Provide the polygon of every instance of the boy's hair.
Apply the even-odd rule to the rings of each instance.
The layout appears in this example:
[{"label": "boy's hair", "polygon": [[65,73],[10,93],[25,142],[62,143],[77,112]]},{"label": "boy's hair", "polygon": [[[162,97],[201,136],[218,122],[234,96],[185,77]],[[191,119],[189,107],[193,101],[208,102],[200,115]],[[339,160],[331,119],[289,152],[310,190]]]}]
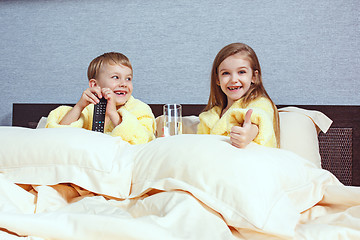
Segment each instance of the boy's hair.
[{"label": "boy's hair", "polygon": [[101,55],[92,60],[89,65],[87,75],[89,80],[92,79],[96,79],[98,75],[100,70],[104,64],[112,64],[123,65],[130,68],[132,71],[132,67],[130,62],[128,58],[124,55],[120,53],[116,52],[109,52]]},{"label": "boy's hair", "polygon": [[242,98],[243,98],[242,107],[245,108],[249,105],[250,102],[260,97],[264,97],[268,99],[272,103],[274,112],[274,126],[275,134],[278,146],[279,148],[280,142],[280,138],[279,115],[276,106],[271,99],[265,89],[262,82],[262,77],[260,65],[256,54],[254,50],[249,46],[243,43],[232,43],[222,48],[216,56],[213,63],[211,74],[210,93],[208,103],[204,110],[205,111],[209,110],[215,106],[219,106],[223,110],[227,105],[227,96],[221,89],[217,82],[219,78],[218,73],[218,67],[226,58],[235,54],[242,54],[250,62],[250,66],[255,77],[255,81],[251,85],[249,89]]}]

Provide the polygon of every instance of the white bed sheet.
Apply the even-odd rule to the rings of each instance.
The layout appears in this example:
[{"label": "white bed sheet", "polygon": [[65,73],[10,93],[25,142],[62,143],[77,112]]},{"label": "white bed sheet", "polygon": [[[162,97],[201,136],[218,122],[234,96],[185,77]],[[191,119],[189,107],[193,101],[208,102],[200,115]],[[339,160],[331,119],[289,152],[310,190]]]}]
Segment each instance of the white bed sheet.
[{"label": "white bed sheet", "polygon": [[[56,159],[54,166],[50,156],[47,162],[40,159],[37,151],[33,151],[25,134],[18,143],[25,154],[13,168],[10,161],[2,161],[0,168],[0,239],[63,239],[198,239],[214,239],[218,240],[239,239],[263,240],[267,239],[294,239],[298,240],[309,239],[323,240],[336,239],[360,239],[360,187],[345,187],[329,172],[319,168],[309,161],[285,150],[267,148],[252,144],[246,150],[240,150],[230,145],[227,137],[218,136],[188,135],[157,139],[148,144],[135,147],[111,137],[104,142],[110,147],[109,141],[122,145],[115,150],[113,166],[119,166],[118,161],[132,161],[131,168],[126,164],[121,165],[131,185],[113,184],[114,188],[130,189],[128,196],[115,195],[109,180],[107,189],[99,187],[103,173],[110,179],[119,179],[109,169],[88,179],[91,183],[84,185],[93,186],[91,190],[73,184],[81,184],[90,175],[88,171],[78,171],[79,175],[67,180],[71,184],[60,184],[64,175],[60,173],[56,178],[59,184],[54,187],[47,183],[49,174],[46,168],[58,171],[66,170],[57,167],[62,158]],[[69,129],[74,142],[77,137],[93,139],[98,138],[100,134],[89,131],[76,129]],[[65,151],[90,151],[85,148],[74,149],[74,146],[63,146],[62,152],[65,156],[72,157]],[[33,168],[28,168],[36,163],[42,165],[43,175],[32,175]],[[0,156],[15,157],[3,141]],[[11,128],[0,129],[0,133],[19,139]],[[52,135],[56,130],[47,129],[46,133]],[[104,144],[101,149],[109,154]],[[92,161],[102,161],[100,156]],[[83,164],[85,159],[79,159],[79,163]],[[20,187],[19,183],[30,188]],[[75,183],[76,178],[83,180]],[[17,134],[23,134],[17,128]],[[18,171],[27,175],[22,176]]]}]

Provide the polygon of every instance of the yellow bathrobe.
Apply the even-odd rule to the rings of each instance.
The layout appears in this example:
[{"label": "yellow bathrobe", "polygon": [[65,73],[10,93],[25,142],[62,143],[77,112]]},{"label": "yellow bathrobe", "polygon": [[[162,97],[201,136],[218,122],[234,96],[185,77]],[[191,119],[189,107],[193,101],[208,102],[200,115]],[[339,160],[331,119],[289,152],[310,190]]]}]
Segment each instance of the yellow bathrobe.
[{"label": "yellow bathrobe", "polygon": [[253,112],[251,116],[251,122],[257,125],[259,129],[258,135],[256,137],[253,141],[258,144],[270,147],[275,147],[277,146],[274,128],[273,126],[274,116],[274,111],[271,102],[267,98],[261,97],[251,102],[245,109],[241,107],[242,99],[237,100],[225,113],[220,119],[222,109],[220,107],[216,106],[209,110],[200,114],[199,116],[200,122],[198,126],[198,134],[211,134],[229,136],[232,126],[242,126],[246,112],[250,109],[253,109]]},{"label": "yellow bathrobe", "polygon": [[[117,111],[122,117],[122,122],[116,128],[110,120],[106,125],[104,129],[104,133],[114,136],[120,136],[123,140],[128,142],[131,144],[144,144],[156,138],[154,134],[156,129],[155,118],[150,107],[146,104],[139,100],[138,100],[131,96],[124,106],[120,107]],[[50,112],[48,117],[46,126],[47,128],[70,127],[84,128],[85,129],[92,130],[92,122],[94,109],[94,105],[90,104],[83,110],[79,119],[69,125],[60,125],[59,123],[62,119],[72,108],[68,106],[61,106]]]}]

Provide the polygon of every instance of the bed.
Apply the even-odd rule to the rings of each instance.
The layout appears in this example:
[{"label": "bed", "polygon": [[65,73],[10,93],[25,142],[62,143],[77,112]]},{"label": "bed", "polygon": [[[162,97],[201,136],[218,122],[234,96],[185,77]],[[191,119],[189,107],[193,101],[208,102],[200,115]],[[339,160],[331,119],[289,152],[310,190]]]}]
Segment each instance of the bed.
[{"label": "bed", "polygon": [[[183,104],[183,135],[156,139],[150,143],[134,146],[116,138],[82,129],[42,129],[39,124],[49,111],[62,104],[30,104],[18,103],[13,105],[13,127],[0,127],[1,140],[0,161],[0,239],[209,239],[360,239],[360,173],[359,144],[360,106],[279,106],[281,126],[282,149],[273,149],[251,144],[244,151],[232,147],[227,136],[194,135],[199,114],[205,105]],[[161,125],[162,104],[151,104],[157,123]]]},{"label": "bed", "polygon": [[[326,134],[322,132],[319,133],[319,147],[321,158],[322,167],[334,173],[344,185],[360,186],[360,106],[330,105],[292,105],[292,106],[305,109],[319,111],[323,113],[334,121]],[[47,104],[25,103],[14,103],[13,108],[12,125],[22,127],[35,128],[41,118],[48,115],[51,110],[61,105],[66,105],[73,106],[73,104]],[[206,105],[199,104],[182,104],[183,114],[185,116],[199,115]],[[162,104],[150,104],[156,118],[162,114]],[[285,105],[279,105],[279,109],[286,107]]]}]

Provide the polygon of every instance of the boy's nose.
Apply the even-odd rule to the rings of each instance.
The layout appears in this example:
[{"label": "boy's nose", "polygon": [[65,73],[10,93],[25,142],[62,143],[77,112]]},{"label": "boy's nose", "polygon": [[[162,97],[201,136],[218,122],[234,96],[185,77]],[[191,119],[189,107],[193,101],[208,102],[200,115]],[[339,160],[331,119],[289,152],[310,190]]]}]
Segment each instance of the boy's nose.
[{"label": "boy's nose", "polygon": [[120,79],[119,84],[119,86],[123,87],[126,86],[126,80],[124,79]]}]

